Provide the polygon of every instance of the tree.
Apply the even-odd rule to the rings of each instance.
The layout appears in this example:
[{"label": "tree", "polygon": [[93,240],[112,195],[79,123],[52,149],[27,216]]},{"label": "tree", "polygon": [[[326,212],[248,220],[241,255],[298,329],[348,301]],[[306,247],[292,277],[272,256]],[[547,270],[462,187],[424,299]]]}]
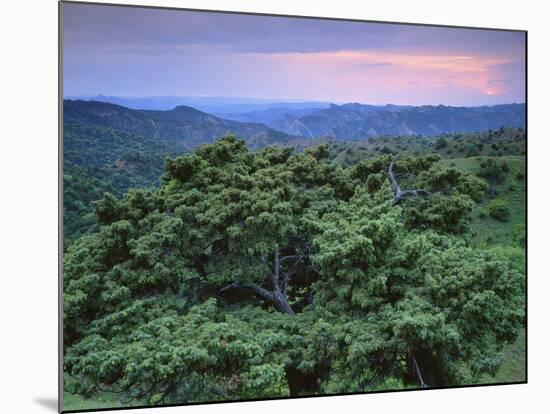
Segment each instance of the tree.
[{"label": "tree", "polygon": [[350,378],[360,375],[360,370],[366,369],[384,377],[389,372],[406,382],[439,386],[460,383],[460,367],[465,363],[473,372],[492,371],[499,365],[498,350],[502,341],[514,337],[514,328],[522,319],[522,276],[488,253],[470,248],[462,237],[431,230],[411,229],[401,222],[402,206],[393,206],[385,200],[392,199],[388,188],[374,195],[359,190],[349,202],[340,202],[337,210],[324,217],[321,227],[323,232],[315,238],[314,245],[317,252],[314,261],[323,277],[315,285],[314,297],[319,305],[337,314],[356,315],[350,322],[361,326],[356,338],[347,339],[357,353],[357,359],[345,366]]},{"label": "tree", "polygon": [[509,167],[505,160],[499,160],[492,158],[488,158],[482,161],[480,165],[480,169],[477,174],[491,183],[498,183],[502,182],[509,170]]},{"label": "tree", "polygon": [[439,137],[435,142],[435,148],[438,149],[442,149],[446,147],[447,147],[448,143],[446,139],[443,137]]},{"label": "tree", "polygon": [[510,213],[507,205],[505,201],[501,199],[495,199],[490,202],[489,207],[488,206],[490,216],[494,218],[499,221],[504,222],[508,221]]},{"label": "tree", "polygon": [[[468,211],[482,196],[487,184],[475,176],[439,166],[437,154],[417,157],[385,155],[344,168],[329,159],[328,145],[296,153],[292,149],[271,147],[251,153],[243,142],[229,135],[215,143],[196,148],[193,153],[168,160],[162,186],[156,190],[131,190],[120,199],[107,194],[95,206],[99,231],[76,240],[68,247],[64,260],[64,362],[70,391],[88,395],[103,389],[118,394],[122,400],[152,404],[267,397],[461,384],[464,367],[475,375],[493,371],[499,366],[498,351],[506,341],[513,340],[523,320],[523,275],[494,252],[473,249],[468,242]],[[405,197],[396,204],[389,169],[405,188],[426,189],[427,197]]]},{"label": "tree", "polygon": [[480,153],[477,146],[472,144],[470,144],[467,148],[466,156],[467,158],[479,156],[480,154]]}]

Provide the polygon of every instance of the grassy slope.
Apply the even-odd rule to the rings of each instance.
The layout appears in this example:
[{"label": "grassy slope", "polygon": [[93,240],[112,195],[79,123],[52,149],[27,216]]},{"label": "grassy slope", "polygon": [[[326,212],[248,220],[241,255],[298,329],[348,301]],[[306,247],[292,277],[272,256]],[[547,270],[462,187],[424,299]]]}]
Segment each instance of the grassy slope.
[{"label": "grassy slope", "polygon": [[[477,244],[481,246],[488,246],[496,244],[520,246],[515,239],[517,226],[525,225],[525,180],[516,178],[521,173],[525,177],[525,158],[521,156],[504,156],[498,158],[507,162],[510,169],[501,183],[491,185],[489,193],[482,202],[476,205],[472,214],[472,226]],[[505,201],[509,208],[511,214],[507,222],[501,222],[485,214],[490,201],[495,198],[499,198]],[[458,169],[477,173],[482,157],[446,159],[439,162],[447,166],[454,166]]]},{"label": "grassy slope", "polygon": [[111,396],[107,395],[101,395],[97,394],[92,397],[94,398],[87,399],[78,395],[74,394],[64,391],[64,410],[88,410],[93,409],[114,408],[121,407],[124,405]]},{"label": "grassy slope", "polygon": [[522,330],[519,334],[517,340],[512,344],[505,346],[503,353],[503,362],[497,373],[492,377],[488,376],[482,377],[479,383],[488,383],[495,382],[499,383],[503,382],[524,381],[526,380],[526,374],[525,370],[526,360],[526,345],[525,330]]},{"label": "grassy slope", "polygon": [[373,157],[387,153],[399,154],[406,153],[417,155],[427,153],[437,153],[444,159],[457,159],[481,156],[503,156],[516,155],[520,156],[525,154],[526,144],[524,131],[512,128],[499,131],[476,133],[455,134],[451,136],[443,136],[445,143],[441,148],[437,144],[438,138],[400,136],[394,137],[380,137],[358,141],[331,141],[333,157],[343,165],[355,163],[363,159]]},{"label": "grassy slope", "polygon": [[[474,208],[472,215],[472,229],[474,233],[474,240],[480,247],[507,246],[514,246],[522,248],[516,239],[516,234],[514,230],[518,225],[525,225],[525,180],[516,178],[519,172],[525,176],[525,156],[504,156],[499,158],[508,162],[510,169],[502,183],[491,185],[492,196],[488,195],[478,204]],[[505,346],[502,356],[503,362],[495,376],[483,375],[476,383],[501,383],[523,381],[525,380],[526,349],[525,330],[521,330],[515,342]],[[510,209],[510,216],[508,222],[501,222],[487,215],[483,214],[489,203],[495,196],[505,201]],[[445,159],[440,162],[448,166],[454,166],[459,169],[477,173],[481,161],[480,157],[468,158]],[[525,254],[523,249],[523,257],[525,261]],[[524,262],[519,267],[523,268]]]}]

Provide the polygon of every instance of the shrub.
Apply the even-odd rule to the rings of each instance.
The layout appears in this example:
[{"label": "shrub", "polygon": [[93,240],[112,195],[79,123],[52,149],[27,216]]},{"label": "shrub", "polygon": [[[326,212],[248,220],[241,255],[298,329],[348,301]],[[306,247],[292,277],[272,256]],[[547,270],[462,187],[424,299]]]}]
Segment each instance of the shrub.
[{"label": "shrub", "polygon": [[516,174],[516,180],[521,181],[525,178],[525,176],[524,172],[521,171]]},{"label": "shrub", "polygon": [[483,178],[492,183],[497,183],[502,182],[506,174],[509,170],[509,167],[506,161],[502,160],[498,160],[491,158],[486,159],[480,165],[480,169],[477,175]]},{"label": "shrub", "polygon": [[367,178],[366,182],[367,188],[369,192],[373,193],[379,190],[381,187],[384,181],[384,176],[381,174],[370,174]]},{"label": "shrub", "polygon": [[525,246],[526,239],[525,224],[521,223],[522,224],[516,224],[513,230],[513,238],[516,243],[520,246]]},{"label": "shrub", "polygon": [[436,149],[440,149],[445,148],[448,144],[446,139],[442,137],[439,137],[435,142],[435,147]]},{"label": "shrub", "polygon": [[504,222],[508,221],[509,217],[509,209],[505,201],[501,199],[493,199],[489,205],[489,215],[499,221]]},{"label": "shrub", "polygon": [[470,144],[467,148],[466,155],[466,157],[473,157],[478,156],[480,155],[478,147],[474,144]]}]

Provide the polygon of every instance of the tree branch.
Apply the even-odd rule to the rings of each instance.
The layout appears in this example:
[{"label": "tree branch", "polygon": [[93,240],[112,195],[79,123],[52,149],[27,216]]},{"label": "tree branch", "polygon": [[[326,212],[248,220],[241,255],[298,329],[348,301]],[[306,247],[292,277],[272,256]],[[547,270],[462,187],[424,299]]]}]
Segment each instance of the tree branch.
[{"label": "tree branch", "polygon": [[269,273],[269,278],[273,289],[274,289],[278,286],[278,282],[277,280],[278,278],[273,271],[267,261],[264,255],[261,255],[261,259],[267,269],[268,269]]},{"label": "tree branch", "polygon": [[388,176],[392,187],[392,191],[393,191],[396,197],[401,193],[400,185],[399,184],[393,172],[393,160],[391,160],[388,169]]},{"label": "tree branch", "polygon": [[251,290],[259,296],[266,300],[273,301],[274,297],[273,293],[253,283],[248,283],[242,284],[238,282],[234,282],[222,288],[218,291],[222,292],[226,291],[230,289],[239,288],[247,289]]},{"label": "tree branch", "polygon": [[239,288],[240,286],[241,285],[237,282],[236,282],[231,283],[231,284],[224,287],[219,290],[219,292],[224,292],[233,288]]},{"label": "tree branch", "polygon": [[420,368],[413,354],[412,358],[413,366],[415,370],[415,372],[419,380],[422,389],[423,388],[429,388],[429,384],[428,386],[423,380]]},{"label": "tree branch", "polygon": [[[253,283],[246,283],[234,282],[220,289],[220,293],[235,288],[241,288],[251,290],[259,296],[264,299],[272,302],[278,310],[289,315],[295,315],[293,310],[288,301],[287,295],[288,283],[289,278],[297,272],[300,263],[303,261],[304,255],[292,255],[281,257],[277,247],[274,253],[273,264],[272,268],[264,255],[260,255],[260,259],[269,272],[268,276],[271,283],[271,290],[265,289]],[[289,271],[283,272],[281,269],[282,264],[287,261],[292,259],[297,260]]]},{"label": "tree branch", "polygon": [[300,261],[303,257],[303,255],[288,255],[290,256],[285,256],[281,258],[279,262],[281,266],[284,262],[285,262],[289,260],[296,259],[300,259]]},{"label": "tree branch", "polygon": [[416,200],[421,198],[420,194],[429,196],[434,194],[425,189],[416,189],[402,190],[397,180],[397,176],[393,171],[393,160],[391,160],[388,169],[388,177],[390,181],[393,193],[394,193],[394,198],[391,205],[396,205],[402,200],[406,198],[414,197]]},{"label": "tree branch", "polygon": [[274,278],[273,282],[274,284],[274,288],[278,287],[278,283],[280,274],[280,272],[279,251],[277,247],[275,250],[274,257]]},{"label": "tree branch", "polygon": [[[292,269],[287,272],[283,272],[283,277],[280,286],[282,292],[286,297],[287,292],[288,282],[289,278],[297,272],[299,264],[303,261],[303,256],[287,256],[283,259],[292,258],[298,258],[298,259],[294,264],[292,268]],[[281,262],[282,264],[282,259]]]}]

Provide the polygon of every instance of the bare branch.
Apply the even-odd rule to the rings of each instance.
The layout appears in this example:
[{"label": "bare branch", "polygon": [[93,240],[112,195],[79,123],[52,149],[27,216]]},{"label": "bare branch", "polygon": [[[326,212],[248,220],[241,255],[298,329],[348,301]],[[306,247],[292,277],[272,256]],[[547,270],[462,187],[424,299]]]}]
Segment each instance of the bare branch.
[{"label": "bare branch", "polygon": [[247,289],[251,290],[259,296],[266,300],[273,301],[274,297],[273,293],[253,283],[242,284],[238,282],[233,282],[233,283],[220,289],[220,293],[234,288],[240,288]]},{"label": "bare branch", "polygon": [[[292,255],[281,258],[277,247],[274,252],[273,267],[271,267],[264,255],[260,255],[260,259],[264,265],[268,270],[268,275],[271,283],[271,291],[252,283],[244,283],[234,282],[220,289],[220,292],[224,292],[230,289],[236,288],[249,289],[262,298],[273,303],[278,310],[289,315],[295,315],[293,310],[288,301],[287,295],[288,281],[291,275],[295,274],[304,257],[303,255]],[[281,271],[281,267],[282,263],[295,258],[296,261],[290,270],[285,272]]]},{"label": "bare branch", "polygon": [[268,270],[270,274],[271,277],[275,277],[271,268],[264,255],[261,255],[261,259],[263,263]]},{"label": "bare branch", "polygon": [[240,286],[241,285],[237,282],[234,282],[224,287],[219,290],[219,292],[223,292],[233,288],[239,288]]},{"label": "bare branch", "polygon": [[394,193],[394,198],[391,205],[396,205],[402,200],[406,198],[413,198],[418,200],[421,199],[421,194],[428,196],[430,196],[434,194],[425,189],[416,189],[402,190],[396,177],[400,174],[396,175],[393,171],[393,160],[391,160],[388,169],[388,177],[390,181],[393,193]]},{"label": "bare branch", "polygon": [[301,255],[288,255],[290,256],[285,256],[281,258],[279,262],[281,265],[285,262],[289,260],[298,259],[302,260],[301,259],[305,256]]},{"label": "bare branch", "polygon": [[314,265],[312,265],[312,264],[308,266],[309,269],[313,271],[313,272],[319,276],[321,276],[321,273],[316,269]]},{"label": "bare branch", "polygon": [[257,285],[253,284],[248,284],[243,287],[253,290],[256,294],[264,299],[272,301],[274,300],[274,296],[273,293]]},{"label": "bare branch", "polygon": [[272,286],[276,286],[277,284],[276,278],[277,280],[277,278],[267,261],[264,255],[262,255],[260,256],[263,263],[268,270],[269,272],[269,278]]},{"label": "bare branch", "polygon": [[303,256],[295,256],[293,257],[298,257],[298,259],[290,270],[286,272],[283,272],[283,277],[281,283],[281,289],[283,294],[286,295],[287,293],[288,281],[290,277],[296,273],[300,265],[303,261]]},{"label": "bare branch", "polygon": [[277,247],[275,250],[274,257],[274,285],[278,286],[278,282],[280,273],[279,251]]},{"label": "bare branch", "polygon": [[388,169],[388,174],[389,178],[392,188],[393,191],[396,196],[400,194],[401,190],[396,178],[393,172],[393,160],[391,160]]},{"label": "bare branch", "polygon": [[421,371],[419,366],[414,356],[412,356],[413,368],[414,366],[415,372],[419,380],[422,389],[423,388],[429,388],[429,385],[425,383],[422,377]]}]

